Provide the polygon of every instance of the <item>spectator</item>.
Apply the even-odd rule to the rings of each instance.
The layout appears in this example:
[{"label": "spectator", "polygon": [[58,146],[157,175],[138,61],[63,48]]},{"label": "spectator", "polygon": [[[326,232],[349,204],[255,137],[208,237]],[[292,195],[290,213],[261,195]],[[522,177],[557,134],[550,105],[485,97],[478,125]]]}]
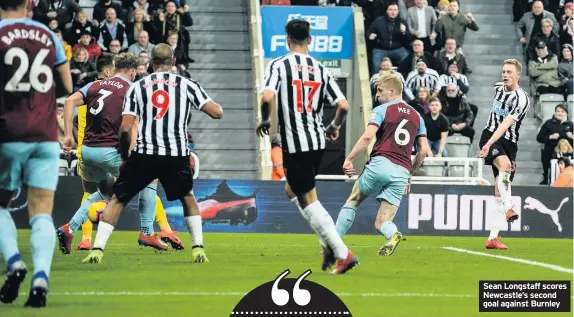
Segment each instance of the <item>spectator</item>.
[{"label": "spectator", "polygon": [[138,1],[134,1],[130,9],[130,13],[129,18],[130,21],[133,21],[136,10],[140,9],[144,12],[144,16],[143,21],[150,21],[153,14],[153,8],[147,0],[136,0]]},{"label": "spectator", "polygon": [[109,53],[114,54],[112,55],[117,55],[121,52],[121,48],[122,49],[119,41],[115,39],[111,41],[109,47]]},{"label": "spectator", "polygon": [[189,12],[189,6],[186,5],[182,8],[178,9],[175,2],[172,0],[166,1],[165,11],[160,13],[158,17],[158,22],[156,26],[158,37],[157,41],[166,42],[170,34],[175,32],[179,34],[179,40],[178,45],[186,50],[188,49],[190,40],[189,32],[185,28],[193,25],[193,21]]},{"label": "spectator", "polygon": [[150,43],[149,40],[149,36],[147,31],[143,30],[142,29],[139,33],[138,37],[138,41],[130,46],[128,50],[128,52],[132,53],[133,55],[138,56],[141,51],[147,51],[149,55],[152,55],[153,47],[154,49],[155,45]]},{"label": "spectator", "polygon": [[322,6],[352,6],[353,2],[352,0],[319,0],[319,5]]},{"label": "spectator", "polygon": [[[565,5],[564,9],[564,13],[561,18],[559,22],[559,33],[561,40],[561,45],[562,45],[566,44],[562,42],[563,38],[563,34],[568,31],[570,19],[571,21],[573,18],[574,7],[574,3],[570,2]],[[572,38],[570,35],[570,39],[565,43],[569,43],[572,44]]]},{"label": "spectator", "polygon": [[450,129],[449,131],[449,135],[456,133],[458,133],[469,138],[472,143],[475,132],[471,124],[474,119],[474,115],[466,99],[459,93],[456,84],[450,84],[444,91],[439,94],[443,110],[442,110],[449,120]]},{"label": "spectator", "polygon": [[167,44],[171,46],[174,52],[174,56],[176,60],[176,64],[178,71],[182,73],[187,71],[188,65],[190,61],[187,50],[178,45],[178,33],[174,32],[168,38]]},{"label": "spectator", "polygon": [[566,158],[560,158],[558,162],[560,173],[556,180],[552,186],[559,188],[570,188],[574,187],[574,170],[572,166],[571,160]]},{"label": "spectator", "polygon": [[462,47],[464,43],[465,34],[467,29],[478,31],[479,27],[471,13],[464,16],[459,13],[459,4],[457,0],[451,0],[449,4],[449,10],[447,15],[440,19],[438,21],[435,27],[435,34],[434,36],[439,38],[440,47],[444,47],[446,39],[451,38],[455,39],[458,46],[459,53],[462,53]]},{"label": "spectator", "polygon": [[569,141],[566,139],[561,139],[554,150],[553,157],[555,159],[563,158],[564,157],[572,159],[574,154],[573,148]]},{"label": "spectator", "polygon": [[448,38],[445,43],[445,49],[439,53],[436,70],[440,74],[448,74],[448,67],[453,60],[458,66],[459,70],[462,74],[467,75],[471,73],[471,71],[468,67],[465,56],[461,54],[456,51],[456,40],[452,38]]},{"label": "spectator", "polygon": [[88,50],[82,47],[74,52],[73,59],[70,64],[70,72],[72,75],[72,79],[74,87],[74,91],[76,91],[97,78],[97,71],[95,65],[90,62]]},{"label": "spectator", "polygon": [[53,31],[53,32],[58,29],[58,24],[57,20],[53,19],[54,20],[50,20],[48,24],[49,29]]},{"label": "spectator", "polygon": [[562,45],[567,44],[568,44],[572,45],[574,41],[574,18],[570,18],[560,33],[560,41]]},{"label": "spectator", "polygon": [[136,76],[135,81],[139,80],[149,75],[149,74],[147,71],[149,65],[145,62],[144,62],[140,59]]},{"label": "spectator", "polygon": [[54,32],[56,34],[58,38],[61,42],[64,49],[65,54],[69,61],[70,60],[71,60],[73,55],[72,52],[72,48],[69,44],[65,42],[62,35],[62,31],[59,29],[55,29]]},{"label": "spectator", "polygon": [[430,111],[430,105],[431,95],[429,89],[423,86],[422,86],[418,88],[417,93],[417,97],[409,102],[409,106],[410,105],[422,116],[429,113]]},{"label": "spectator", "polygon": [[140,64],[146,64],[147,66],[147,72],[150,74],[154,72],[153,68],[152,67],[150,64],[150,56],[148,52],[146,51],[141,51],[138,56]]},{"label": "spectator", "polygon": [[370,80],[370,83],[372,95],[374,99],[374,106],[375,108],[378,104],[378,98],[376,98],[377,82],[378,79],[381,75],[391,73],[396,73],[396,75],[400,78],[404,88],[405,79],[404,78],[401,73],[393,71],[393,65],[391,59],[387,57],[386,57],[381,61],[380,70],[380,71],[372,76]]},{"label": "spectator", "polygon": [[439,19],[447,15],[448,14],[449,2],[448,0],[440,0],[436,6],[435,9],[435,13],[437,17],[437,19]]},{"label": "spectator", "polygon": [[47,0],[48,7],[48,11],[46,15],[47,19],[51,20],[53,19],[57,20],[58,28],[62,30],[66,30],[71,27],[71,23],[73,19],[73,15],[83,10],[74,0]]},{"label": "spectator", "polygon": [[524,15],[516,25],[516,33],[519,38],[519,40],[525,48],[525,54],[527,54],[527,48],[537,44],[537,43],[532,40],[537,35],[542,33],[542,20],[546,18],[550,19],[553,23],[553,32],[558,34],[558,24],[554,15],[554,14],[544,10],[543,2],[536,0],[532,6],[532,11],[524,14]]},{"label": "spectator", "polygon": [[108,52],[108,48],[113,40],[117,40],[120,44],[121,49],[128,49],[128,44],[125,26],[117,20],[116,12],[114,8],[108,8],[106,12],[106,19],[104,22],[100,23],[98,41],[97,43],[104,52]]},{"label": "spectator", "polygon": [[422,41],[425,52],[433,52],[433,46],[430,41],[436,39],[433,36],[433,32],[437,19],[433,9],[429,6],[425,4],[425,0],[415,0],[415,6],[408,9],[407,22],[409,31],[413,36]]},{"label": "spectator", "polygon": [[66,36],[67,40],[71,45],[75,46],[79,42],[81,37],[87,32],[88,32],[93,36],[97,35],[98,26],[93,25],[91,21],[88,21],[87,15],[85,11],[81,11],[76,15],[76,19],[72,23],[72,25],[68,31]]},{"label": "spectator", "polygon": [[558,104],[555,108],[555,113],[553,117],[545,122],[541,127],[535,140],[544,145],[541,154],[541,159],[543,167],[543,179],[540,185],[548,185],[549,181],[549,176],[550,162],[555,149],[560,139],[566,139],[571,145],[574,137],[573,132],[573,123],[567,119],[568,114],[567,105],[565,104]]},{"label": "spectator", "polygon": [[111,0],[99,0],[94,7],[93,14],[93,19],[96,24],[102,22],[107,19],[108,11],[110,8],[114,9],[115,14],[119,20],[125,20],[125,17],[123,15],[123,11],[121,5]]},{"label": "spectator", "polygon": [[428,68],[426,63],[424,59],[419,59],[416,65],[416,70],[413,70],[408,76],[405,83],[405,94],[409,97],[409,101],[410,100],[414,99],[414,93],[422,86],[427,87],[431,93],[439,92],[436,89],[438,85],[439,75],[435,70]]},{"label": "spectator", "polygon": [[271,141],[271,145],[272,175],[272,180],[284,180],[285,176],[283,165],[283,161],[281,143],[281,138],[279,134],[277,134],[272,137]]},{"label": "spectator", "polygon": [[407,57],[409,53],[406,47],[409,45],[411,36],[406,26],[406,22],[398,17],[398,4],[390,4],[387,8],[387,14],[376,18],[367,31],[368,36],[371,41],[375,41],[375,47],[373,50],[372,67],[371,72],[375,73],[381,62],[384,57],[390,57],[394,64],[399,64]]},{"label": "spectator", "polygon": [[86,49],[88,53],[89,59],[93,64],[96,60],[102,53],[101,49],[95,42],[95,40],[92,35],[91,31],[85,29],[81,35],[81,36],[78,44],[74,45],[73,52],[75,52],[79,49],[82,48]]},{"label": "spectator", "polygon": [[412,42],[413,52],[408,55],[399,66],[399,69],[403,76],[407,76],[416,68],[416,64],[421,58],[424,59],[428,67],[432,69],[436,69],[436,61],[432,54],[424,51],[425,45],[421,40],[417,39]]},{"label": "spectator", "polygon": [[459,73],[459,69],[457,64],[455,61],[451,61],[448,70],[448,75],[444,74],[439,77],[439,81],[437,89],[439,90],[445,89],[450,84],[456,84],[459,91],[463,94],[468,93],[469,89],[469,83],[467,77],[464,75]]},{"label": "spectator", "polygon": [[558,76],[561,82],[562,91],[566,95],[570,95],[574,93],[573,84],[574,83],[573,76],[573,46],[569,44],[565,44],[563,47],[562,52],[563,57],[558,67]]},{"label": "spectator", "polygon": [[539,42],[535,50],[537,55],[536,59],[530,61],[528,66],[529,74],[534,85],[535,89],[538,94],[556,93],[560,93],[560,80],[558,76],[558,59],[556,55],[549,54],[545,42]]},{"label": "spectator", "polygon": [[446,144],[449,131],[449,119],[443,114],[441,112],[442,107],[441,102],[437,97],[432,97],[430,101],[430,112],[423,115],[423,117],[427,131],[427,137],[430,149],[428,156],[441,157],[447,157],[448,153],[446,149]]},{"label": "spectator", "polygon": [[35,1],[30,1],[30,3],[28,9],[28,18],[31,18],[39,22],[47,25],[49,21],[47,14],[50,10],[47,0],[39,0]]},{"label": "spectator", "polygon": [[552,20],[546,18],[541,21],[542,33],[533,36],[534,41],[531,41],[533,45],[529,47],[528,51],[530,55],[529,60],[537,59],[537,57],[535,46],[539,44],[537,43],[543,42],[545,43],[549,53],[555,55],[559,56],[561,52],[560,51],[560,40],[557,34],[553,33],[553,24]]},{"label": "spectator", "polygon": [[126,25],[126,32],[128,39],[128,44],[132,45],[137,42],[141,31],[146,31],[148,39],[147,42],[155,43],[157,38],[156,31],[153,23],[149,19],[149,15],[146,21],[146,16],[145,12],[141,9],[136,9],[134,12],[134,20]]}]

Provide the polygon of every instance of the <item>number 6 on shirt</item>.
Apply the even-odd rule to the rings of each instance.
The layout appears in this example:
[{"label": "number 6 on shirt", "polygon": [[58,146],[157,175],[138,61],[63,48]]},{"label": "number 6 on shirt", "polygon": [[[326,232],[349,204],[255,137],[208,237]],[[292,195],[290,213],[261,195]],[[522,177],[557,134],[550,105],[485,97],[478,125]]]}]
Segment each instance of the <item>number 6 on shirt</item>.
[{"label": "number 6 on shirt", "polygon": [[156,108],[160,109],[159,113],[154,117],[155,120],[159,120],[163,118],[167,112],[169,108],[170,100],[169,93],[164,90],[157,90],[152,94],[151,99],[151,104]]},{"label": "number 6 on shirt", "polygon": [[292,85],[294,86],[296,94],[297,112],[302,113],[303,111],[303,89],[309,87],[307,88],[311,88],[309,93],[307,97],[306,112],[311,113],[313,110],[313,99],[317,91],[321,85],[321,82],[311,81],[303,81],[299,79],[292,80]]}]

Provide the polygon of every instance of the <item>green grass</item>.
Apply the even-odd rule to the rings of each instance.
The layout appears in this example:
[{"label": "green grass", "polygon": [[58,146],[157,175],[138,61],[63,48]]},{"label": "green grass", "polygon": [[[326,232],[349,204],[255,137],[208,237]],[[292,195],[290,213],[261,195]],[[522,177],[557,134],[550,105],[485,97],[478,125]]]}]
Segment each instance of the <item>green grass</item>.
[{"label": "green grass", "polygon": [[[102,265],[80,264],[87,253],[75,251],[70,255],[55,254],[50,283],[52,295],[48,296],[48,307],[40,311],[22,308],[26,296],[21,296],[14,305],[0,305],[0,316],[60,317],[65,316],[97,317],[154,316],[228,316],[242,296],[237,295],[217,296],[210,294],[198,296],[183,295],[125,296],[62,294],[66,292],[247,292],[264,283],[270,281],[288,267],[295,278],[309,268],[314,271],[308,278],[338,293],[352,293],[341,297],[355,317],[401,317],[524,316],[524,313],[478,313],[478,280],[572,280],[572,275],[542,267],[444,250],[443,245],[484,252],[499,254],[572,268],[572,240],[534,239],[503,239],[511,249],[507,251],[484,251],[485,238],[407,237],[392,257],[376,256],[382,240],[381,236],[349,236],[344,239],[361,260],[361,265],[346,275],[332,276],[320,271],[320,256],[316,237],[308,235],[220,234],[205,234],[206,249],[210,262],[205,264],[190,263],[191,250],[158,254],[149,249],[142,249],[137,246],[137,232],[115,232],[111,238]],[[410,293],[437,294],[437,297],[414,297],[360,296],[364,293],[378,293],[383,294]],[[31,266],[28,241],[29,231],[21,230],[19,239],[26,262]],[[572,316],[572,313],[528,313],[527,316]],[[440,294],[467,294],[473,297],[441,297]],[[189,234],[181,233],[181,239],[189,245]],[[26,293],[29,281],[28,277],[21,291]]]}]

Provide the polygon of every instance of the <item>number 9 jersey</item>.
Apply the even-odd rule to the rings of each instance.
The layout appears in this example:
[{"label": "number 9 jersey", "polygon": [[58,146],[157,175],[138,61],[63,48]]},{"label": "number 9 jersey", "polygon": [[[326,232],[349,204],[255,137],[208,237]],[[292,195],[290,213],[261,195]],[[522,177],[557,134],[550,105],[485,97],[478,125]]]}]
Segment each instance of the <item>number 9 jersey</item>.
[{"label": "number 9 jersey", "polygon": [[61,41],[45,25],[29,19],[5,19],[0,22],[0,143],[9,142],[43,142],[58,141],[58,130],[56,108],[56,87],[54,81],[54,73],[57,67],[67,62]]},{"label": "number 9 jersey", "polygon": [[86,112],[86,125],[84,133],[83,145],[91,147],[113,147],[117,148],[119,144],[119,130],[122,120],[122,113],[124,98],[131,85],[131,81],[121,76],[116,76],[108,79],[96,81],[88,84],[79,90],[82,93],[87,107]]},{"label": "number 9 jersey", "polygon": [[412,163],[411,156],[414,143],[417,137],[426,137],[426,129],[424,121],[418,112],[409,105],[401,101],[392,101],[379,106],[372,110],[369,125],[375,125],[379,128],[376,134],[376,141],[373,147],[370,157],[381,156],[385,157],[394,163],[403,167],[410,171]]}]

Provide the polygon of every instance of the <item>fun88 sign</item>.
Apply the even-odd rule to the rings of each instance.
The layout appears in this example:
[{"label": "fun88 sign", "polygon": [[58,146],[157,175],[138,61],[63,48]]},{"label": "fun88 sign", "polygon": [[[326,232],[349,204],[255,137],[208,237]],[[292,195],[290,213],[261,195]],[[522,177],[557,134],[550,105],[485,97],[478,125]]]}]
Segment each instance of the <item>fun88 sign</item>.
[{"label": "fun88 sign", "polygon": [[353,34],[353,9],[350,7],[328,7],[292,6],[265,6],[261,7],[263,46],[265,54],[265,58],[275,58],[287,54],[288,50],[285,27],[288,22],[294,19],[301,19],[310,22],[312,39],[309,49],[311,55],[316,58],[323,59],[352,59],[354,43]]}]

